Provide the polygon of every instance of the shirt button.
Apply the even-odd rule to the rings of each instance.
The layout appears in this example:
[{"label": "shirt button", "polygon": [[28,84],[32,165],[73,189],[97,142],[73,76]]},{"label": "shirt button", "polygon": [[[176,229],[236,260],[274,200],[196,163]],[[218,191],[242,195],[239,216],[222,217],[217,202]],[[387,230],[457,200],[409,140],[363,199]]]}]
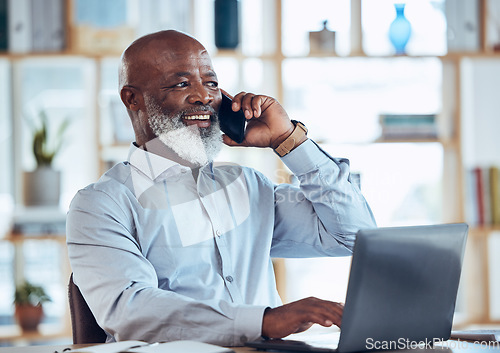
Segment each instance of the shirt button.
[{"label": "shirt button", "polygon": [[216,230],[216,234],[217,236],[221,236],[222,232],[220,230]]},{"label": "shirt button", "polygon": [[233,283],[233,277],[231,276],[226,276],[226,280],[231,283],[232,281]]}]

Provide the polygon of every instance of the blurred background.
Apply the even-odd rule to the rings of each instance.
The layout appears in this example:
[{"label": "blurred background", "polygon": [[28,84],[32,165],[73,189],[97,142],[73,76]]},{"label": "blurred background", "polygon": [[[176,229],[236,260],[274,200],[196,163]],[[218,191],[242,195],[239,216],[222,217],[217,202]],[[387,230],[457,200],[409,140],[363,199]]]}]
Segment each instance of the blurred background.
[{"label": "blurred background", "polygon": [[[349,157],[352,170],[380,226],[466,222],[471,226],[454,324],[456,328],[500,325],[500,260],[493,255],[500,252],[500,198],[498,168],[500,164],[500,99],[500,0],[308,0],[0,0],[0,222],[0,345],[20,345],[53,342],[72,342],[66,291],[70,270],[67,258],[64,229],[66,209],[77,190],[93,182],[112,165],[127,158],[128,149],[134,138],[129,119],[118,95],[117,71],[120,54],[134,38],[162,29],[177,29],[194,35],[210,52],[222,88],[233,94],[243,90],[271,95],[279,100],[292,118],[304,122],[309,129],[309,135],[334,157]],[[280,294],[285,302],[312,295],[331,300],[344,301],[351,258],[275,260]],[[44,289],[52,301],[44,303],[45,317],[36,332],[22,331],[15,320],[14,289],[26,280]],[[218,159],[256,167],[276,182],[292,182],[289,172],[271,150],[224,148]]]}]

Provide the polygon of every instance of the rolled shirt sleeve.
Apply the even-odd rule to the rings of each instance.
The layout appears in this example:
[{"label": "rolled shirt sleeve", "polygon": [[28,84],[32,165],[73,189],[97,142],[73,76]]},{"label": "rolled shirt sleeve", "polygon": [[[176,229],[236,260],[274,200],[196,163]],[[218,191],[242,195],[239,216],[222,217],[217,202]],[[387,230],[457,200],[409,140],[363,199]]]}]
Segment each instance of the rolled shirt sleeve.
[{"label": "rolled shirt sleeve", "polygon": [[333,158],[321,149],[311,140],[306,141],[281,159],[285,164],[299,180],[300,186],[281,184],[276,187],[275,200],[275,230],[273,238],[273,256],[280,257],[305,257],[350,255],[354,244],[355,234],[359,229],[377,227],[371,209],[358,188],[350,179],[349,160],[342,158]]}]

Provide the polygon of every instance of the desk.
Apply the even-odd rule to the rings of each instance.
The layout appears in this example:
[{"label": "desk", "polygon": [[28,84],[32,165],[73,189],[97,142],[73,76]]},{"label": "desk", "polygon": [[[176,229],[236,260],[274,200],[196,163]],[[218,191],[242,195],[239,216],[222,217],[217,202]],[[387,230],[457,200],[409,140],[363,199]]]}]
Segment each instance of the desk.
[{"label": "desk", "polygon": [[[443,347],[436,346],[434,349],[419,349],[395,351],[391,351],[397,353],[462,353],[500,353],[500,343],[494,348],[489,348],[476,344],[463,341],[447,341]],[[52,353],[56,352],[61,353],[63,349],[68,348],[76,349],[85,347],[90,345],[81,345],[69,345],[47,346],[12,347],[0,348],[0,353]],[[260,352],[252,348],[244,347],[233,347],[234,353],[239,353]],[[385,353],[392,353],[389,351],[385,351]]]},{"label": "desk", "polygon": [[[81,348],[88,346],[88,344],[81,344],[77,345],[60,345],[54,346],[56,345],[38,346],[12,347],[6,347],[0,348],[0,353],[54,353],[56,352],[61,353],[66,348],[70,348],[74,349]],[[231,347],[237,353],[241,353],[258,352],[251,348],[245,347]],[[68,351],[64,353],[69,353],[72,351]],[[190,353],[189,351],[185,353]]]}]

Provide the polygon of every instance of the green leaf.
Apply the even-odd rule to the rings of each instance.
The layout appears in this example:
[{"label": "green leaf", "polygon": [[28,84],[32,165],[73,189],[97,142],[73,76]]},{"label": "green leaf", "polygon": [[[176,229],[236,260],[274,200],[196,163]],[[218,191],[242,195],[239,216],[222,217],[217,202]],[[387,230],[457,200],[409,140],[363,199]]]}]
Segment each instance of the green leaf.
[{"label": "green leaf", "polygon": [[35,306],[39,304],[43,304],[45,302],[51,301],[51,299],[46,293],[43,287],[34,285],[27,281],[26,280],[23,284],[16,287],[14,298],[14,304],[30,304]]},{"label": "green leaf", "polygon": [[51,166],[52,163],[55,157],[60,150],[64,141],[63,136],[71,122],[70,118],[65,118],[58,128],[52,142],[52,147],[49,141],[49,118],[43,109],[39,114],[39,119],[40,123],[38,127],[33,127],[33,152],[38,166]]}]

